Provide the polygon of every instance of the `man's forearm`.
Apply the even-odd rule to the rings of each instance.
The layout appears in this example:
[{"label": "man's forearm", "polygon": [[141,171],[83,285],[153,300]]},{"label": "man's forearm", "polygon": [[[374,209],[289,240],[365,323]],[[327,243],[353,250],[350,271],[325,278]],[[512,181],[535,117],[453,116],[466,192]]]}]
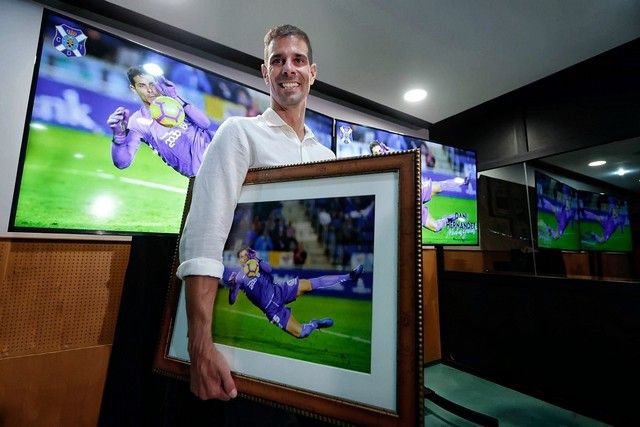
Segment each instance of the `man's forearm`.
[{"label": "man's forearm", "polygon": [[205,339],[211,339],[213,314],[213,308],[218,287],[219,279],[208,276],[189,276],[185,278],[186,287],[185,291],[189,337],[189,351],[196,350],[192,347],[200,340]]}]

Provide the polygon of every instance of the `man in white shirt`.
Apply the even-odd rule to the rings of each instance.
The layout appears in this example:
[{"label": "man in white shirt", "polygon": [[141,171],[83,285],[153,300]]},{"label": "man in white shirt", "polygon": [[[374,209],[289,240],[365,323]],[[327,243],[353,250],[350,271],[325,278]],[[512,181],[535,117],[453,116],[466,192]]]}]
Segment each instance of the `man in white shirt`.
[{"label": "man in white shirt", "polygon": [[206,154],[195,181],[192,202],[180,243],[180,264],[177,275],[185,281],[190,361],[191,391],[201,399],[229,400],[237,396],[237,391],[227,362],[222,354],[216,349],[211,336],[214,304],[219,282],[223,272],[222,256],[224,245],[231,227],[234,212],[247,171],[251,168],[309,162],[336,158],[333,152],[320,144],[311,131],[304,123],[307,96],[316,77],[317,67],[313,62],[311,45],[308,36],[301,30],[289,24],[268,30],[264,40],[264,61],[261,71],[270,93],[271,105],[261,116],[250,118],[230,118],[220,126]]}]

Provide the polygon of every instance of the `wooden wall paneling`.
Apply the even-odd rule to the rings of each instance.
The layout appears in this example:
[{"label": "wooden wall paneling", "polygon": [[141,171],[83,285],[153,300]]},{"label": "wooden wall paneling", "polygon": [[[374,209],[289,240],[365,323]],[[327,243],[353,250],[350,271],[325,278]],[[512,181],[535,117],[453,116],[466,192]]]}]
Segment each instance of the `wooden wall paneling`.
[{"label": "wooden wall paneling", "polygon": [[0,358],[42,353],[112,343],[124,276],[128,260],[129,243],[99,243],[40,241],[3,241],[2,279],[0,290],[0,314],[2,321],[0,332]]},{"label": "wooden wall paneling", "polygon": [[41,427],[54,426],[62,427],[71,426],[97,426],[100,406],[111,348],[110,344],[89,348],[12,358],[0,359],[0,425],[7,427],[37,426]]},{"label": "wooden wall paneling", "polygon": [[130,242],[99,242],[42,240],[0,239],[0,425],[7,426],[36,425],[40,426],[97,425],[124,279],[129,257]]},{"label": "wooden wall paneling", "polygon": [[444,253],[444,262],[445,260],[444,270],[449,271],[481,272],[483,272],[485,268],[484,253],[487,251],[465,250],[446,250]]},{"label": "wooden wall paneling", "polygon": [[425,364],[440,360],[441,359],[440,326],[438,296],[438,284],[436,254],[435,249],[427,249],[422,252],[423,270],[423,342],[424,343],[423,360]]},{"label": "wooden wall paneling", "polygon": [[591,276],[589,258],[589,254],[585,252],[581,253],[573,252],[563,252],[562,255],[565,267],[567,277],[572,278],[587,278]]},{"label": "wooden wall paneling", "polygon": [[625,253],[608,253],[597,254],[601,257],[602,275],[605,280],[632,280],[632,269],[630,255]]}]

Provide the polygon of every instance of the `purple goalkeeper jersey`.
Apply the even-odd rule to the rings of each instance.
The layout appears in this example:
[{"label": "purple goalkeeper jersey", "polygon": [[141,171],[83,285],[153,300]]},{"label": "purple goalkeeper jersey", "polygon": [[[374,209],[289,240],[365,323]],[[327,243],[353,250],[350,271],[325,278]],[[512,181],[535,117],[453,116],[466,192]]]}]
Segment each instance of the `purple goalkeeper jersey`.
[{"label": "purple goalkeeper jersey", "polygon": [[575,209],[566,209],[562,206],[557,206],[548,200],[543,198],[543,206],[547,209],[553,212],[556,219],[557,225],[557,237],[561,236],[572,220],[574,220],[576,216],[577,210]]},{"label": "purple goalkeeper jersey", "polygon": [[168,165],[181,174],[188,177],[195,176],[200,166],[205,150],[211,141],[213,135],[209,129],[211,122],[201,111],[191,104],[186,104],[185,109],[185,121],[180,125],[172,128],[163,126],[152,119],[149,109],[145,105],[132,114],[127,124],[128,132],[123,143],[113,142],[112,147],[112,156],[114,164],[121,169],[130,166],[141,143],[145,143]]},{"label": "purple goalkeeper jersey", "polygon": [[575,217],[576,213],[576,209],[570,209],[566,210],[561,208],[555,215],[557,222],[557,234],[562,235],[567,227],[570,223]]},{"label": "purple goalkeeper jersey", "polygon": [[599,222],[603,230],[601,238],[599,240],[603,242],[608,240],[611,237],[618,227],[620,227],[622,233],[623,231],[626,220],[624,215],[614,215],[610,213],[609,214],[599,215],[594,213],[587,210],[583,210],[583,217],[586,219],[597,221]]},{"label": "purple goalkeeper jersey", "polygon": [[603,229],[603,239],[606,241],[611,237],[618,227],[620,227],[622,233],[623,229],[625,220],[623,216],[618,216],[606,215],[604,219],[600,222]]},{"label": "purple goalkeeper jersey", "polygon": [[264,261],[259,260],[259,273],[254,277],[249,277],[243,272],[239,272],[235,279],[237,287],[242,290],[253,304],[266,314],[271,321],[273,316],[286,304],[295,300],[297,295],[298,285],[298,278],[291,279],[284,283],[280,284],[274,283],[270,265]]}]

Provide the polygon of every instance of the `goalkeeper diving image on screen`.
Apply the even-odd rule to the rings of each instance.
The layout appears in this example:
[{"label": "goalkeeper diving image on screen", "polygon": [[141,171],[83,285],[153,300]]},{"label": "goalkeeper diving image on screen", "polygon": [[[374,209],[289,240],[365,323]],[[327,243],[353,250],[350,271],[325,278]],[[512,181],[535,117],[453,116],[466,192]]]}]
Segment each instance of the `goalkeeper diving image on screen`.
[{"label": "goalkeeper diving image on screen", "polygon": [[[228,117],[261,115],[271,104],[268,94],[76,20],[46,10],[43,17],[27,115],[20,165],[10,227],[17,231],[53,231],[79,233],[145,234],[178,234],[189,179],[197,173],[204,152],[213,139],[218,128]],[[307,124],[325,146],[331,147],[333,127],[332,117],[309,111]]]},{"label": "goalkeeper diving image on screen", "polygon": [[628,205],[627,201],[609,195],[580,191],[579,195],[580,211],[580,224],[581,246],[582,250],[616,251],[632,251],[632,244]]},{"label": "goalkeeper diving image on screen", "polygon": [[537,231],[539,247],[545,248],[578,251],[580,247],[580,239],[578,211],[578,200],[577,191],[565,184],[547,175],[536,170],[535,175],[537,214]]},{"label": "goalkeeper diving image on screen", "polygon": [[199,108],[187,102],[179,96],[175,84],[162,75],[153,76],[141,66],[128,68],[127,75],[130,89],[140,98],[142,106],[131,114],[127,108],[120,106],[108,117],[107,123],[113,132],[111,151],[112,159],[116,167],[123,169],[130,166],[141,144],[145,143],[169,166],[179,173],[187,177],[195,176],[199,168],[205,150],[211,141],[213,133],[210,129],[212,122]]},{"label": "goalkeeper diving image on screen", "polygon": [[422,245],[442,244],[447,245],[478,245],[476,152],[452,147],[434,142],[336,119],[337,158],[367,155],[381,155],[405,150],[420,149],[420,156],[422,185],[421,194],[422,229]]}]

